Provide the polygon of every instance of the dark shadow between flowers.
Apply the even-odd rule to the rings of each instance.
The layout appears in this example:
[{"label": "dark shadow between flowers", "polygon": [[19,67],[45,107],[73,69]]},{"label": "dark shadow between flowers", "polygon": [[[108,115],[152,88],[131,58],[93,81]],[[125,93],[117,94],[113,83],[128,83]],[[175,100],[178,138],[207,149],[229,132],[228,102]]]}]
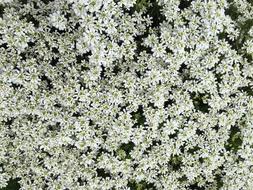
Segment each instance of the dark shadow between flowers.
[{"label": "dark shadow between flowers", "polygon": [[156,190],[156,189],[153,183],[148,183],[145,181],[144,180],[140,182],[134,181],[136,180],[132,180],[130,181],[129,181],[127,185],[130,189],[131,190],[145,190],[147,189],[152,190]]},{"label": "dark shadow between flowers", "polygon": [[143,106],[139,106],[137,111],[136,112],[132,112],[132,114],[131,114],[133,119],[137,121],[136,122],[133,127],[136,128],[140,126],[144,126],[144,125],[146,121],[146,119],[144,115]]},{"label": "dark shadow between flowers", "polygon": [[192,94],[191,92],[191,99],[193,100],[193,104],[196,110],[201,112],[204,113],[209,113],[209,108],[210,108],[208,104],[206,102],[205,104],[203,99],[205,95],[206,94],[202,94],[193,92]]},{"label": "dark shadow between flowers", "polygon": [[240,148],[242,144],[243,140],[242,142],[242,138],[241,136],[239,127],[235,126],[232,126],[230,130],[230,133],[229,138],[226,145],[225,146],[226,150],[229,151],[237,152]]},{"label": "dark shadow between flowers", "polygon": [[181,0],[179,5],[179,9],[182,10],[189,8],[191,6],[192,0]]},{"label": "dark shadow between flowers", "polygon": [[102,168],[98,168],[97,170],[96,168],[97,176],[100,177],[101,177],[105,179],[107,178],[111,178],[111,174],[104,169]]},{"label": "dark shadow between flowers", "polygon": [[53,87],[52,80],[47,77],[46,75],[41,75],[43,76],[40,76],[41,81],[44,85],[45,83],[45,85],[47,89],[48,91],[49,89],[49,91],[53,89]]},{"label": "dark shadow between flowers", "polygon": [[21,178],[15,178],[17,179],[12,179],[8,181],[8,185],[5,187],[0,189],[3,190],[19,190],[20,188],[20,184],[18,183],[20,179]]}]

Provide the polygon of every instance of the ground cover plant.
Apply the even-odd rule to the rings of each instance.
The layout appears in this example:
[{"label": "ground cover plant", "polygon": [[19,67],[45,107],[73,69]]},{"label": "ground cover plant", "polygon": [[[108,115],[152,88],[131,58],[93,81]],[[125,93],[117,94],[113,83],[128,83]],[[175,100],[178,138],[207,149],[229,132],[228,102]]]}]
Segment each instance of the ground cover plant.
[{"label": "ground cover plant", "polygon": [[181,190],[253,190],[253,185],[253,41],[253,0],[0,0],[0,189],[41,190]]}]

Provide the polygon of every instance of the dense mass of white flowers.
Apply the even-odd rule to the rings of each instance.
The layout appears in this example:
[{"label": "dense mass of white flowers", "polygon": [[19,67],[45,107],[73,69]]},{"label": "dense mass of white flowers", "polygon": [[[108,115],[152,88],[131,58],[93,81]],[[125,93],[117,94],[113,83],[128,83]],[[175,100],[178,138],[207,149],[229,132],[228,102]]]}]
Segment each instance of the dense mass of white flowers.
[{"label": "dense mass of white flowers", "polygon": [[9,179],[17,179],[22,190],[142,190],[146,189],[167,190],[253,190],[253,18],[253,2],[248,0],[83,0],[0,0],[0,188],[7,186]]}]

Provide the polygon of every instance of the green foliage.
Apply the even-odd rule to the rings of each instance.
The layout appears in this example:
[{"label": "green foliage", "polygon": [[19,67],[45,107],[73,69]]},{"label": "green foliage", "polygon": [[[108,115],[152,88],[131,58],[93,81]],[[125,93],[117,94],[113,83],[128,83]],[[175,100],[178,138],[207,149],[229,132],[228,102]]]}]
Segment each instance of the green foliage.
[{"label": "green foliage", "polygon": [[1,190],[16,190],[20,189],[20,187],[19,182],[18,184],[19,179],[11,179],[8,183],[8,185],[4,188],[0,189]]},{"label": "green foliage", "polygon": [[180,167],[182,163],[182,159],[179,155],[175,155],[171,157],[170,165],[172,166],[173,170],[176,170],[174,171],[179,170]]},{"label": "green foliage", "polygon": [[240,134],[240,130],[239,127],[233,126],[232,128],[231,126],[230,133],[230,138],[229,138],[226,146],[227,150],[235,152],[237,152],[240,148],[242,144],[242,138]]},{"label": "green foliage", "polygon": [[130,156],[131,149],[132,151],[134,147],[134,143],[130,142],[128,143],[123,143],[116,152],[119,157],[123,160],[127,159],[131,159],[131,154]]},{"label": "green foliage", "polygon": [[144,10],[147,9],[150,4],[150,0],[137,0],[135,5],[134,8],[135,10],[139,12],[140,11],[144,9]]},{"label": "green foliage", "polygon": [[145,181],[137,182],[134,180],[133,180],[129,182],[128,187],[130,187],[130,190],[147,190],[147,189],[151,190],[155,190],[154,186],[152,185],[154,184],[148,183]]}]

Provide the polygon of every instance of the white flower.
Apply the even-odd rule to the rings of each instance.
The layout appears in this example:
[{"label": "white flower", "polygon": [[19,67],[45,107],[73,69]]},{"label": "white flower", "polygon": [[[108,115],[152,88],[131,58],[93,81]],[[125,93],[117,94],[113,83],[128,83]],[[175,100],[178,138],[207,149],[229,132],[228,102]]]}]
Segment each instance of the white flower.
[{"label": "white flower", "polygon": [[63,16],[65,15],[61,15],[60,11],[56,11],[58,12],[55,12],[51,14],[50,13],[49,19],[50,23],[55,27],[60,30],[64,30],[65,29],[67,24],[67,19]]},{"label": "white flower", "polygon": [[164,0],[150,1],[145,9],[136,11],[136,7],[145,2],[141,0],[96,0],[36,1],[0,0],[1,7],[0,22],[0,188],[5,187],[10,178],[20,178],[21,189],[83,189],[92,190],[144,188],[159,189],[176,189],[185,190],[191,188],[219,189],[236,189],[249,190],[253,188],[252,159],[253,132],[252,127],[253,116],[252,83],[253,67],[251,61],[253,53],[252,5],[247,0],[194,1]]},{"label": "white flower", "polygon": [[1,0],[0,3],[1,4],[8,3],[12,3],[14,1],[12,0]]},{"label": "white flower", "polygon": [[246,51],[248,54],[253,55],[253,38],[252,40],[248,40],[244,43],[244,47],[243,47]]}]

